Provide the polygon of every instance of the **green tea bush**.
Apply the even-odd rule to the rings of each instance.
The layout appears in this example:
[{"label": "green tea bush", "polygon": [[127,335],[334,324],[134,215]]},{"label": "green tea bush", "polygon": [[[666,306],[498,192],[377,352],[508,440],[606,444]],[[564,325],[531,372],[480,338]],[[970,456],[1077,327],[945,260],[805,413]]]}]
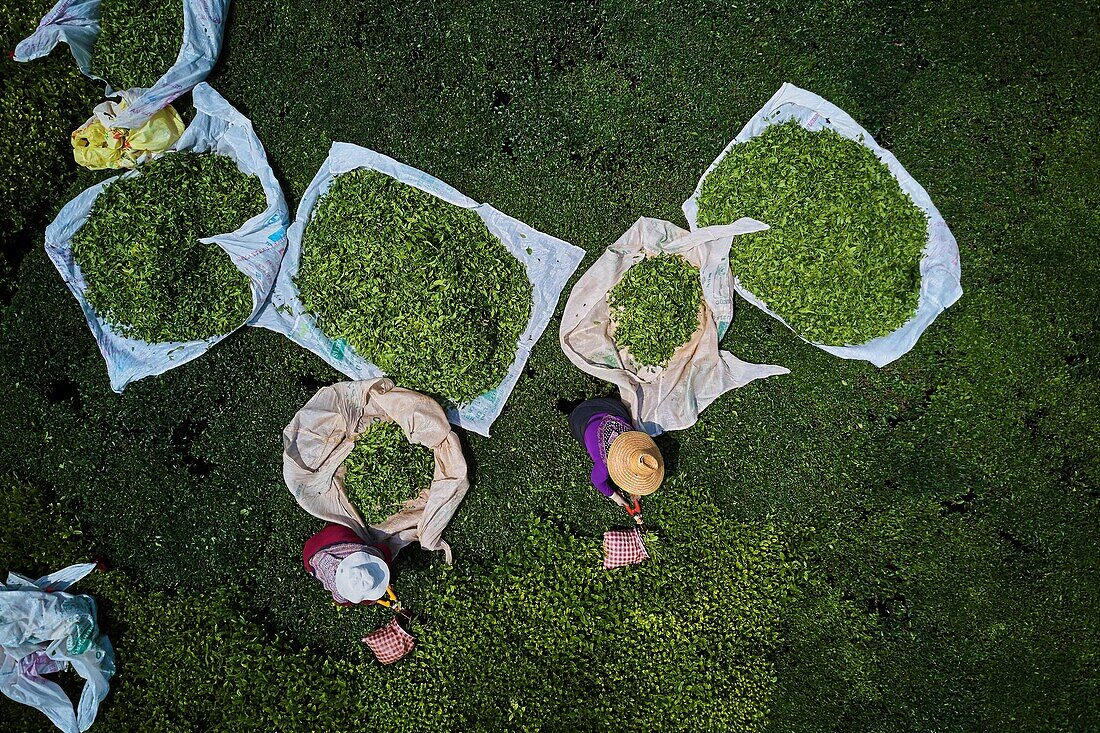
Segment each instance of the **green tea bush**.
[{"label": "green tea bush", "polygon": [[399,510],[405,502],[415,497],[432,482],[434,467],[434,454],[423,446],[410,443],[401,428],[395,422],[377,422],[357,437],[352,453],[345,460],[344,484],[348,498],[357,509],[367,525],[378,524]]},{"label": "green tea bush", "polygon": [[[766,656],[776,641],[774,626],[792,579],[782,543],[773,528],[744,526],[719,518],[711,505],[683,506],[691,494],[684,483],[672,484],[673,503],[653,511],[670,528],[649,546],[654,559],[640,566],[608,573],[601,568],[598,538],[575,538],[548,521],[527,518],[525,535],[497,564],[464,570],[436,563],[421,573],[428,584],[412,598],[422,618],[411,625],[418,644],[411,656],[394,667],[380,668],[358,642],[340,661],[290,647],[241,614],[241,589],[180,593],[147,592],[117,571],[92,574],[80,588],[101,600],[100,623],[117,648],[118,673],[96,723],[98,730],[345,731],[384,726],[401,731],[540,728],[552,723],[565,729],[658,729],[673,715],[685,726],[762,731],[773,674]],[[50,518],[36,492],[22,489],[9,504],[17,514]],[[38,713],[3,701],[0,712],[10,712],[14,731],[32,730]],[[82,540],[53,535],[51,518],[36,539],[50,548],[81,547]],[[359,608],[341,610],[360,617],[364,634],[385,618]]]},{"label": "green tea bush", "polygon": [[303,234],[301,264],[295,280],[306,306],[326,336],[347,341],[359,355],[375,364],[402,386],[462,403],[500,384],[514,360],[516,345],[531,315],[532,289],[524,268],[489,231],[477,215],[375,171],[358,170],[339,175],[317,205]]},{"label": "green tea bush", "polygon": [[0,159],[0,217],[6,236],[21,230],[52,204],[51,197],[57,196],[63,188],[62,182],[74,167],[68,135],[89,116],[96,96],[91,84],[72,68],[71,60],[45,58],[39,68],[3,59],[0,64],[0,133],[3,137],[5,153]]},{"label": "green tea bush", "polygon": [[[469,434],[463,442],[476,481],[447,532],[457,563],[450,572],[403,551],[395,581],[403,601],[423,612],[415,653],[394,668],[376,668],[356,642],[383,618],[336,606],[301,566],[301,544],[323,524],[299,509],[280,477],[281,430],[318,387],[343,377],[275,332],[247,328],[194,362],[112,394],[81,312],[41,248],[41,225],[0,322],[0,462],[52,492],[95,550],[149,598],[148,637],[128,634],[105,600],[100,614],[119,649],[120,672],[98,724],[104,730],[209,730],[219,700],[218,730],[585,730],[722,729],[727,718],[702,719],[713,707],[751,718],[746,697],[724,694],[742,682],[756,700],[750,631],[745,655],[711,654],[704,635],[716,624],[726,648],[734,619],[714,619],[712,586],[723,614],[764,619],[756,604],[715,577],[744,559],[715,543],[743,544],[771,525],[788,538],[816,526],[812,543],[789,541],[798,589],[778,606],[778,641],[761,652],[775,681],[767,689],[767,731],[869,733],[1094,730],[1100,718],[1096,529],[1100,524],[1098,325],[1098,108],[1096,7],[1057,0],[1039,17],[1033,4],[951,0],[933,5],[795,1],[765,5],[656,0],[644,9],[623,3],[510,2],[351,4],[337,0],[253,0],[235,5],[214,85],[249,114],[287,188],[301,195],[335,138],[369,146],[409,161],[597,255],[642,213],[673,219],[701,169],[729,139],[731,120],[747,118],[787,79],[849,110],[923,182],[961,243],[967,291],[905,358],[887,368],[832,358],[752,308],[739,308],[726,338],[744,359],[791,366],[787,379],[758,381],[716,399],[693,428],[659,437],[671,477],[645,505],[653,564],[606,575],[597,570],[599,533],[625,516],[590,487],[585,449],[572,441],[556,400],[605,395],[608,386],[572,367],[553,338],[540,340],[490,440]],[[42,716],[0,697],[0,728],[13,733],[47,729]],[[575,547],[597,579],[593,602],[567,607],[588,577],[562,556]],[[64,151],[25,170],[47,170],[41,191],[64,190],[56,176],[72,164]],[[506,606],[500,634],[468,631]],[[437,626],[432,599],[443,592],[456,611]],[[162,627],[151,607],[184,599],[190,610],[161,612],[173,628]],[[147,655],[142,676],[127,676],[127,649]],[[713,504],[720,521],[669,509]],[[587,631],[626,623],[611,642]],[[658,673],[638,656],[635,647],[667,662]],[[664,639],[691,643],[697,656],[679,655]],[[50,194],[42,201],[58,207],[72,196]],[[23,546],[48,546],[34,529]],[[556,622],[523,624],[522,613]]]},{"label": "green tea bush", "polygon": [[0,302],[7,302],[13,289],[15,273],[25,252],[40,245],[42,229],[50,216],[63,202],[64,192],[76,178],[78,169],[73,162],[69,136],[91,113],[91,109],[101,98],[102,89],[81,75],[70,57],[62,52],[28,63],[15,62],[6,56],[23,37],[32,33],[40,17],[50,10],[52,3],[35,0],[11,0],[0,5],[0,120],[0,205]]},{"label": "green tea bush", "polygon": [[648,258],[632,266],[608,295],[614,327],[614,338],[618,347],[626,349],[640,364],[665,366],[678,348],[687,342],[699,327],[699,315],[702,298],[699,269],[679,255],[671,254]]},{"label": "green tea bush", "polygon": [[7,572],[12,571],[36,578],[70,564],[91,560],[80,538],[80,530],[55,507],[47,506],[38,489],[14,476],[8,475],[0,478],[0,573],[0,578],[6,578]]},{"label": "green tea bush", "polygon": [[182,0],[105,0],[100,6],[100,21],[101,31],[92,51],[92,73],[106,80],[114,89],[151,88],[175,62],[183,43],[184,21]]},{"label": "green tea bush", "polygon": [[88,219],[72,238],[73,254],[87,283],[85,295],[98,314],[125,335],[152,343],[199,340],[230,332],[245,321],[253,308],[249,277],[237,269],[227,253],[217,243],[201,243],[198,239],[233,232],[266,207],[266,197],[258,178],[241,173],[232,159],[216,154],[170,153],[142,166],[137,176],[117,179],[96,197]]},{"label": "green tea bush", "polygon": [[735,145],[705,180],[699,194],[699,225],[728,224],[745,215],[769,224],[770,230],[734,239],[729,265],[742,284],[809,341],[833,345],[858,344],[887,334],[903,325],[916,311],[920,281],[919,266],[926,237],[927,218],[870,149],[831,130],[811,132],[794,120],[772,125],[745,143]]}]

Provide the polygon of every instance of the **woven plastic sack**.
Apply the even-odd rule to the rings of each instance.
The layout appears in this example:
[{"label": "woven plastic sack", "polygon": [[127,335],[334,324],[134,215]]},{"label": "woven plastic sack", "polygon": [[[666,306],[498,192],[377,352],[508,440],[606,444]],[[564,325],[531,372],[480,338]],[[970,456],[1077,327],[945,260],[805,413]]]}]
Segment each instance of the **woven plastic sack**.
[{"label": "woven plastic sack", "polygon": [[[320,389],[295,415],[283,432],[283,472],[285,483],[300,506],[313,516],[348,527],[370,544],[386,543],[395,554],[411,542],[418,542],[426,550],[442,550],[448,563],[452,561],[451,549],[441,537],[469,488],[466,463],[459,440],[438,403],[425,395],[396,386],[386,377],[368,380],[343,382]],[[379,421],[392,421],[399,425],[410,442],[433,450],[435,462],[432,483],[381,524],[367,526],[345,494],[343,464],[354,448],[355,438]]]},{"label": "woven plastic sack", "polygon": [[415,638],[402,628],[395,617],[385,625],[363,638],[362,642],[368,646],[380,664],[387,665],[395,663],[411,652],[415,644]]},{"label": "woven plastic sack", "polygon": [[285,335],[322,358],[337,370],[353,379],[368,379],[384,375],[380,368],[360,356],[344,340],[333,340],[316,327],[314,318],[307,313],[293,279],[298,274],[303,234],[315,206],[337,176],[358,169],[374,170],[422,190],[456,206],[473,210],[513,256],[524,264],[534,294],[530,319],[518,342],[513,362],[501,384],[468,402],[448,410],[448,417],[455,424],[487,437],[491,425],[499,415],[522,372],[531,351],[548,324],[564,286],[583,258],[584,251],[559,239],[540,232],[486,204],[478,203],[436,178],[379,153],[356,145],[336,142],[332,145],[329,155],[304,193],[289,233],[289,244],[270,303],[256,323]]},{"label": "woven plastic sack", "polygon": [[[115,670],[113,649],[108,638],[98,632],[96,603],[92,597],[63,592],[94,569],[96,563],[86,563],[68,567],[34,581],[10,572],[6,583],[0,583],[0,692],[17,702],[31,706],[45,714],[54,725],[65,733],[81,733],[91,726],[97,714],[99,705],[108,693],[109,681]],[[43,676],[71,668],[86,681],[75,709],[63,688]]]},{"label": "woven plastic sack", "polygon": [[[150,116],[190,90],[206,78],[215,64],[221,49],[224,25],[230,0],[167,0],[183,2],[184,29],[180,51],[175,62],[150,89],[136,89],[133,102],[114,122],[114,127],[134,127],[140,125]],[[100,0],[59,0],[40,21],[34,33],[19,43],[12,56],[15,61],[29,61],[49,54],[59,42],[67,43],[81,71],[89,77],[103,81],[91,73],[91,60],[95,42],[99,35]],[[107,84],[106,95],[110,96],[125,90],[114,90]]]},{"label": "woven plastic sack", "polygon": [[[259,177],[266,195],[267,209],[247,221],[236,231],[207,238],[203,241],[214,242],[226,251],[238,269],[250,278],[253,304],[250,320],[259,312],[274,283],[286,244],[288,210],[280,187],[267,161],[266,154],[249,121],[206,84],[202,83],[194,89],[195,118],[171,151],[213,152],[232,158],[243,172]],[[97,196],[118,178],[141,175],[140,168],[91,186],[65,205],[46,230],[44,247],[81,307],[106,363],[112,389],[119,393],[132,381],[164,372],[198,357],[229,334],[223,334],[201,341],[149,343],[120,334],[97,315],[84,296],[86,283],[72,253],[72,238],[87,219]]]},{"label": "woven plastic sack", "polygon": [[[733,305],[728,256],[733,237],[768,228],[757,221],[745,218],[729,225],[688,232],[667,221],[641,217],[577,280],[566,304],[559,333],[561,346],[570,361],[583,371],[618,386],[622,400],[629,409],[636,427],[654,436],[664,431],[685,429],[697,422],[700,413],[723,393],[760,378],[790,372],[782,366],[750,364],[719,348],[719,342],[732,321]],[[677,253],[699,268],[704,302],[699,314],[700,324],[690,340],[679,348],[665,367],[638,365],[625,349],[620,349],[613,339],[608,294],[634,264],[663,253]]]},{"label": "woven plastic sack", "polygon": [[[937,316],[961,297],[961,270],[958,246],[946,223],[923,187],[906,171],[893,154],[879,146],[871,135],[842,110],[819,96],[786,82],[753,117],[707,169],[700,179],[692,196],[685,201],[682,208],[692,229],[697,227],[698,197],[706,177],[714,170],[733,146],[745,142],[762,133],[768,126],[795,119],[806,129],[812,131],[828,128],[871,149],[888,168],[901,187],[928,216],[927,239],[920,264],[921,284],[917,310],[910,320],[894,332],[858,345],[834,346],[806,341],[835,356],[847,359],[861,359],[882,367],[907,353]],[[789,327],[785,320],[768,308],[766,303],[743,286],[734,274],[734,289],[748,302]]]}]

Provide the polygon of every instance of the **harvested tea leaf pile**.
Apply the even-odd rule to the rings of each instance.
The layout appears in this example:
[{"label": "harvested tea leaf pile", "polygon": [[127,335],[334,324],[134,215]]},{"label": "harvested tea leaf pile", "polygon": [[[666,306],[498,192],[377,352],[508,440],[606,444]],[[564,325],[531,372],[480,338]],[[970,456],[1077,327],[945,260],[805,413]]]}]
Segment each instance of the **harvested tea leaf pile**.
[{"label": "harvested tea leaf pile", "polygon": [[666,365],[677,349],[689,340],[698,327],[698,316],[702,294],[699,269],[678,254],[664,254],[646,259],[632,266],[608,295],[614,327],[614,338],[617,345],[627,350],[635,360],[644,365]]},{"label": "harvested tea leaf pile", "polygon": [[392,422],[380,422],[373,425],[360,435],[352,452],[345,461],[345,491],[350,501],[359,511],[365,523],[371,525],[380,523],[398,511],[403,504],[431,485],[434,469],[434,455],[427,447],[410,443],[399,426]]},{"label": "harvested tea leaf pile", "polygon": [[136,87],[149,88],[174,64],[182,46],[184,27],[183,0],[105,0],[101,5],[101,32],[93,48],[91,72],[109,83],[115,90],[125,90]]},{"label": "harvested tea leaf pile", "polygon": [[99,315],[123,335],[152,343],[198,340],[226,333],[240,325],[252,311],[250,281],[217,244],[203,244],[198,239],[232,232],[266,208],[266,197],[258,178],[241,173],[232,159],[214,154],[171,153],[140,167],[138,176],[120,179],[105,188],[96,199],[89,217],[72,239],[73,254],[87,283],[85,296]]},{"label": "harvested tea leaf pile", "polygon": [[793,120],[771,126],[752,140],[734,146],[704,182],[698,200],[700,226],[729,223],[745,215],[769,224],[770,230],[734,239],[729,265],[742,284],[807,340],[830,345],[858,344],[889,333],[906,323],[917,308],[920,278],[919,266],[926,237],[926,217],[870,149],[833,131],[809,132]]},{"label": "harvested tea leaf pile", "polygon": [[378,172],[359,170],[339,175],[317,205],[303,236],[300,270],[295,279],[303,301],[322,332],[334,339],[344,339],[362,357],[372,362],[402,386],[457,402],[465,402],[501,383],[514,359],[515,347],[530,317],[532,290],[524,268],[488,230],[475,212],[457,207]]}]

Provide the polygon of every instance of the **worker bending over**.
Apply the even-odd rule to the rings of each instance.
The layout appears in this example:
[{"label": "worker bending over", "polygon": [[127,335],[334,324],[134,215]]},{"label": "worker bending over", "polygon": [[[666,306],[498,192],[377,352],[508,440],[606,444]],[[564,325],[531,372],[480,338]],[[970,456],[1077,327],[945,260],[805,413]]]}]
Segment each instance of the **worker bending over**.
[{"label": "worker bending over", "polygon": [[330,522],[306,542],[303,551],[303,563],[308,573],[320,581],[336,603],[344,606],[378,603],[387,593],[390,581],[392,553],[385,544],[367,544],[350,528]]},{"label": "worker bending over", "polygon": [[600,493],[625,509],[637,524],[642,524],[640,497],[655,492],[664,479],[664,461],[659,449],[649,434],[633,429],[630,413],[620,400],[609,398],[597,398],[581,402],[569,414],[570,432],[586,449],[593,461],[591,482]]}]

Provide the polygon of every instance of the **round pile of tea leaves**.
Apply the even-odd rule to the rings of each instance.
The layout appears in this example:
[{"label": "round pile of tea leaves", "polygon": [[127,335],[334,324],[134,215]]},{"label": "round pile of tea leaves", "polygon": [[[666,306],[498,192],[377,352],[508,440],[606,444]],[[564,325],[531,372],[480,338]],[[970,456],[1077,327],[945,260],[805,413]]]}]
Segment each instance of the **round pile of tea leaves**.
[{"label": "round pile of tea leaves", "polygon": [[258,178],[241,173],[232,159],[214,154],[172,153],[140,166],[138,175],[116,180],[97,196],[88,219],[72,238],[73,254],[87,284],[85,296],[98,314],[121,334],[151,343],[199,340],[229,332],[245,321],[253,309],[250,282],[218,245],[200,243],[198,239],[232,232],[266,208],[266,197]]},{"label": "round pile of tea leaves", "polygon": [[398,511],[405,502],[417,496],[425,488],[430,486],[434,471],[434,454],[424,446],[410,443],[399,426],[392,422],[378,422],[371,426],[358,437],[353,450],[343,464],[346,470],[344,481],[346,495],[359,512],[367,525],[379,524]]},{"label": "round pile of tea leaves", "polygon": [[532,290],[524,268],[490,232],[477,215],[375,171],[357,170],[339,176],[318,203],[303,236],[300,268],[295,280],[305,306],[315,318],[318,328],[332,339],[341,339],[403,386],[459,403],[472,399],[501,383],[513,361],[516,345],[531,315]]},{"label": "round pile of tea leaves", "polygon": [[608,295],[614,329],[613,338],[618,346],[627,350],[635,360],[644,365],[665,366],[677,349],[689,340],[699,326],[698,318],[702,294],[699,269],[678,254],[664,254],[646,259],[632,266]]},{"label": "round pile of tea leaves", "polygon": [[918,301],[922,252],[926,239],[927,218],[870,149],[831,130],[811,133],[792,120],[768,127],[761,135],[733,147],[704,182],[698,200],[698,225],[726,224],[746,215],[770,225],[769,231],[734,238],[729,266],[742,284],[807,340],[832,345],[858,344],[886,334],[903,325],[914,314]]},{"label": "round pile of tea leaves", "polygon": [[116,90],[152,87],[176,61],[183,42],[184,21],[182,0],[104,0],[100,7],[100,21],[101,31],[94,45],[91,63],[93,74],[105,80]]}]

